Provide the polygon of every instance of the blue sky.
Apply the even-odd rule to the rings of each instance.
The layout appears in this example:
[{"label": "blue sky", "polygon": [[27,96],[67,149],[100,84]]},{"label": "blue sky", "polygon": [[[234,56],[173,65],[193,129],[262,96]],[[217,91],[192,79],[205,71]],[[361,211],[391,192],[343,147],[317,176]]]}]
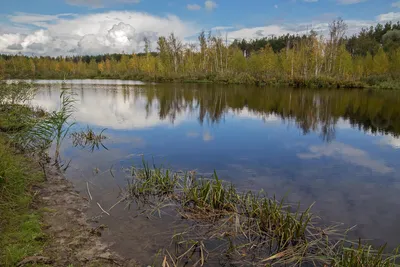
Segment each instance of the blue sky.
[{"label": "blue sky", "polygon": [[395,21],[400,20],[400,0],[223,0],[109,0],[14,0],[2,6],[0,20],[0,53],[13,53],[17,52],[54,55],[59,54],[122,52],[130,52],[140,50],[145,35],[155,42],[158,36],[173,32],[184,41],[194,40],[200,30],[216,29],[231,40],[235,38],[257,38],[265,36],[301,32],[313,28],[323,35],[326,34],[328,23],[335,18],[342,17],[349,25],[348,35],[356,32],[361,28],[380,22]]}]

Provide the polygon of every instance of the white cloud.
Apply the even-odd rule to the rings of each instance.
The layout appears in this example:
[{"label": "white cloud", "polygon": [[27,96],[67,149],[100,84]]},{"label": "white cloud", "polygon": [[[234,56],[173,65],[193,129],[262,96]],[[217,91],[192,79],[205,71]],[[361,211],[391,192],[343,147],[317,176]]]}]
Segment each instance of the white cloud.
[{"label": "white cloud", "polygon": [[400,1],[392,3],[392,7],[400,8]]},{"label": "white cloud", "polygon": [[102,0],[66,0],[66,3],[71,5],[82,6],[88,6],[94,8],[99,8],[103,7],[103,3]]},{"label": "white cloud", "polygon": [[[329,36],[329,25],[330,21],[325,22],[317,20],[318,21],[311,21],[308,23],[286,24],[274,25],[270,25],[261,27],[257,27],[236,29],[228,29],[222,34],[228,33],[228,39],[231,40],[238,38],[239,39],[245,38],[246,39],[250,39],[261,38],[271,36],[278,36],[286,34],[303,34],[307,33],[312,29],[318,33],[325,36]],[[353,20],[347,20],[345,21],[348,26],[347,34],[352,35],[358,32],[363,28],[369,27],[377,22],[375,21]]]},{"label": "white cloud", "polygon": [[70,5],[81,6],[86,6],[92,8],[103,8],[103,7],[112,5],[114,3],[123,3],[130,4],[128,3],[136,4],[140,2],[140,0],[66,0],[66,3]]},{"label": "white cloud", "polygon": [[18,12],[13,15],[8,16],[8,17],[12,23],[13,22],[21,24],[31,24],[40,27],[43,25],[46,25],[47,22],[53,21],[64,18],[72,17],[76,16],[74,15],[76,14],[68,13],[53,15],[45,15],[41,14],[27,13]]},{"label": "white cloud", "polygon": [[[172,15],[167,15],[163,17],[150,15],[146,13],[136,12],[111,11],[110,12],[82,15],[67,14],[53,15],[52,16],[35,14],[17,13],[8,17],[11,22],[19,23],[29,29],[33,26],[40,27],[40,30],[31,30],[26,33],[6,33],[0,34],[0,53],[15,53],[15,51],[7,48],[13,45],[22,45],[23,48],[22,53],[33,53],[51,55],[112,53],[116,53],[138,51],[142,49],[143,45],[143,40],[145,36],[155,43],[158,36],[164,35],[168,35],[173,31],[179,38],[184,39],[195,34],[199,30],[193,23],[181,20],[177,17]],[[33,48],[44,48],[39,50]],[[37,44],[32,46],[33,42]]]},{"label": "white cloud", "polygon": [[230,31],[228,34],[228,38],[231,39],[243,38],[248,39],[252,39],[266,37],[272,35],[280,35],[288,33],[296,33],[293,31],[288,29],[283,26],[274,25],[270,25],[270,26],[259,27],[247,28],[243,28],[238,30]]},{"label": "white cloud", "polygon": [[230,26],[219,26],[211,28],[212,31],[224,31],[234,29],[234,27]]},{"label": "white cloud", "polygon": [[193,11],[202,9],[201,8],[201,6],[196,4],[188,4],[187,7],[187,9]]},{"label": "white cloud", "polygon": [[386,173],[393,172],[393,169],[387,166],[384,162],[379,160],[375,160],[370,157],[368,153],[360,149],[358,149],[346,144],[338,142],[333,142],[325,145],[315,146],[311,146],[309,149],[309,153],[300,153],[296,155],[302,159],[312,159],[324,157],[331,157],[335,158],[340,159],[351,164],[364,167],[380,173]]},{"label": "white cloud", "polygon": [[395,149],[400,149],[400,138],[389,135],[388,136],[384,136],[380,141],[380,143],[386,145],[390,146]]},{"label": "white cloud", "polygon": [[[121,85],[128,83],[125,81],[120,81],[98,80],[94,82],[103,90],[94,90],[92,85],[84,87],[86,82],[78,80],[75,85],[67,83],[67,87],[76,88],[72,91],[76,93],[74,107],[74,119],[79,123],[83,125],[89,124],[90,125],[94,124],[104,128],[124,130],[125,129],[142,129],[156,127],[160,126],[169,127],[171,123],[168,118],[161,119],[159,115],[160,104],[157,100],[153,100],[150,107],[150,113],[145,112],[148,101],[146,96],[138,95],[134,94],[132,90],[130,94],[124,94],[122,88],[127,88]],[[59,92],[55,89],[50,92],[46,90],[40,90],[31,102],[32,105],[41,107],[49,111],[56,110],[59,105]],[[176,115],[173,125],[178,125],[187,119],[187,110],[183,110]],[[111,84],[115,84],[119,82],[118,86],[112,88],[117,90],[107,90]],[[84,93],[79,88],[85,87]],[[101,87],[106,85],[108,87]]]},{"label": "white cloud", "polygon": [[365,1],[367,0],[338,0],[338,3],[344,5],[355,4],[360,3]]},{"label": "white cloud", "polygon": [[0,35],[10,33],[15,33],[26,34],[30,33],[31,30],[25,27],[23,27],[5,24],[0,23]]},{"label": "white cloud", "polygon": [[251,111],[246,107],[244,109],[238,110],[229,109],[229,113],[234,114],[232,115],[236,118],[246,119],[261,120],[267,123],[267,122],[271,122],[272,123],[281,121],[281,120],[277,115],[273,114],[266,114],[268,115],[259,112]]},{"label": "white cloud", "polygon": [[10,50],[14,50],[18,51],[23,50],[23,48],[21,44],[15,44],[17,43],[10,45],[6,48]]},{"label": "white cloud", "polygon": [[275,4],[274,7],[276,9],[278,9],[278,5]]},{"label": "white cloud", "polygon": [[219,6],[213,1],[207,0],[209,1],[205,1],[205,9],[212,11],[213,10]]},{"label": "white cloud", "polygon": [[377,18],[377,19],[379,22],[396,21],[400,20],[400,12],[390,12],[388,13],[379,15]]}]

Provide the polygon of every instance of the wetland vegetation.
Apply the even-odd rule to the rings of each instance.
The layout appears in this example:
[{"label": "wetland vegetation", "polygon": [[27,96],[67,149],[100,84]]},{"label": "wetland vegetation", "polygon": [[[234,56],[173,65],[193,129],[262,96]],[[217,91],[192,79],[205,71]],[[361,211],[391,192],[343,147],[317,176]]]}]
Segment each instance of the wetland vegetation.
[{"label": "wetland vegetation", "polygon": [[[121,196],[116,205],[132,205],[140,209],[142,214],[149,217],[162,217],[164,209],[171,209],[190,224],[184,231],[171,233],[171,239],[177,247],[175,252],[164,247],[156,256],[155,265],[178,266],[185,264],[203,266],[210,262],[226,263],[239,265],[272,266],[369,266],[397,266],[399,255],[397,249],[391,253],[384,246],[374,248],[363,241],[353,241],[347,237],[347,231],[339,225],[328,225],[312,212],[311,206],[305,207],[275,198],[271,192],[241,191],[232,184],[220,179],[215,172],[211,178],[201,177],[194,172],[175,172],[166,168],[152,167],[144,160],[142,167],[129,169],[130,178],[127,185],[120,192]],[[45,247],[46,238],[42,232],[41,213],[31,206],[35,193],[32,186],[44,180],[45,175],[40,168],[44,161],[49,161],[48,151],[52,143],[56,149],[52,160],[60,167],[64,164],[60,157],[60,148],[65,138],[71,137],[75,146],[98,148],[105,136],[102,132],[96,133],[89,128],[72,133],[74,105],[75,101],[72,93],[64,89],[59,97],[61,105],[58,110],[49,113],[22,104],[32,98],[35,92],[34,85],[1,83],[0,125],[2,130],[0,138],[0,199],[2,219],[1,228],[1,264],[12,266],[28,256],[40,254]],[[263,109],[272,110],[278,115],[295,117],[302,130],[307,132],[322,124],[321,131],[329,137],[330,124],[342,117],[350,116],[355,126],[373,131],[399,134],[394,119],[397,113],[396,99],[383,97],[377,98],[378,103],[364,99],[358,95],[352,98],[351,94],[344,98],[334,90],[318,100],[305,92],[294,90],[284,96],[290,98],[289,108],[278,101],[282,98],[271,91],[260,97],[262,90],[255,94],[238,90],[233,92],[241,96],[231,98],[221,90],[186,91],[182,94],[166,90],[149,90],[148,100],[162,99],[159,116],[174,120],[177,110],[190,108],[194,103],[194,93],[200,108],[200,122],[206,118],[212,122],[220,120],[224,110],[245,107],[263,114]],[[23,153],[36,152],[40,158],[30,160]],[[98,204],[103,212],[108,213],[114,206],[104,209]],[[324,113],[318,108],[322,105],[326,108]]]},{"label": "wetland vegetation", "polygon": [[269,196],[266,192],[239,192],[233,184],[220,180],[215,172],[211,178],[198,177],[195,172],[181,173],[173,172],[167,169],[151,167],[144,160],[141,168],[131,167],[130,172],[131,178],[128,182],[128,186],[121,192],[122,198],[116,203],[125,202],[128,207],[134,202],[147,217],[161,217],[164,209],[174,208],[181,218],[190,222],[188,227],[170,236],[175,247],[175,251],[162,250],[156,259],[156,265],[169,266],[203,266],[206,262],[246,266],[398,266],[398,249],[388,255],[384,246],[376,250],[368,244],[347,239],[346,232],[338,225],[324,226],[320,219],[312,213],[311,207],[305,208]]}]

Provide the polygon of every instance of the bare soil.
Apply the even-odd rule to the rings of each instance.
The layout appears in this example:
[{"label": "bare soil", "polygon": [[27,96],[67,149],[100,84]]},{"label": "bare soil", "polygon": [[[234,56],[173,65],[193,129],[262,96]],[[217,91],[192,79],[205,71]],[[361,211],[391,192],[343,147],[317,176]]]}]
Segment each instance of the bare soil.
[{"label": "bare soil", "polygon": [[38,196],[35,202],[38,208],[44,211],[43,214],[44,232],[49,238],[42,256],[26,258],[20,265],[36,263],[49,264],[52,266],[120,266],[141,266],[133,260],[125,259],[110,249],[112,244],[107,244],[101,237],[102,227],[93,228],[85,212],[89,207],[89,199],[87,199],[74,190],[72,183],[65,179],[59,170],[53,166],[45,166],[46,180],[37,190]]}]

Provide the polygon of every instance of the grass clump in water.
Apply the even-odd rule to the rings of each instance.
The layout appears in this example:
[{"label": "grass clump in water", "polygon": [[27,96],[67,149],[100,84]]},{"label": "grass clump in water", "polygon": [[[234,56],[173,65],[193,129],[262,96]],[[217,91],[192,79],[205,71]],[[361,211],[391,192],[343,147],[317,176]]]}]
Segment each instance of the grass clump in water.
[{"label": "grass clump in water", "polygon": [[151,168],[148,163],[143,160],[143,169],[139,169],[134,167],[131,168],[130,173],[132,178],[129,182],[126,196],[128,196],[142,201],[148,199],[149,197],[153,197],[172,196],[175,190],[178,183],[178,175],[173,173],[169,170],[155,167]]},{"label": "grass clump in water", "polygon": [[87,126],[87,129],[76,132],[71,133],[72,142],[75,147],[85,148],[89,148],[92,152],[96,149],[100,149],[100,146],[107,150],[108,150],[106,146],[102,143],[107,137],[102,133],[107,129],[103,129],[99,134],[96,134],[92,129]]},{"label": "grass clump in water", "polygon": [[[174,206],[178,214],[184,219],[190,222],[188,227],[184,232],[174,234],[175,243],[178,248],[174,256],[166,250],[162,262],[163,266],[177,266],[182,263],[203,265],[206,259],[225,258],[226,263],[233,264],[259,266],[380,266],[398,266],[396,260],[399,255],[397,250],[392,254],[384,254],[385,247],[381,247],[376,250],[371,246],[360,243],[357,248],[352,241],[347,240],[346,233],[335,226],[324,227],[320,219],[311,213],[311,206],[303,210],[298,206],[287,204],[284,200],[278,201],[275,197],[271,198],[262,192],[256,193],[251,191],[243,193],[238,192],[234,186],[219,179],[216,173],[209,179],[199,178],[192,172],[184,174],[176,173],[160,168],[151,168],[144,161],[142,169],[133,168],[131,172],[132,178],[124,195],[124,199],[139,202],[149,206],[150,214],[156,211],[161,215],[160,208]],[[212,250],[206,249],[207,244],[217,248]]]},{"label": "grass clump in water", "polygon": [[211,211],[215,210],[224,211],[233,211],[236,209],[235,205],[238,201],[238,195],[235,189],[232,184],[228,185],[224,184],[224,182],[219,179],[216,173],[214,173],[214,179],[193,179],[193,176],[189,177],[191,178],[190,183],[186,182],[183,188],[184,189],[181,195],[182,203],[185,208],[191,206],[195,209],[203,209]]},{"label": "grass clump in water", "polygon": [[341,251],[342,253],[336,256],[333,260],[331,266],[338,267],[367,266],[388,267],[392,267],[399,266],[399,261],[400,255],[398,249],[394,250],[392,254],[387,254],[385,251],[386,246],[381,246],[378,250],[374,249],[371,245],[362,244],[361,239],[357,244],[353,244],[347,247],[342,244]]}]

